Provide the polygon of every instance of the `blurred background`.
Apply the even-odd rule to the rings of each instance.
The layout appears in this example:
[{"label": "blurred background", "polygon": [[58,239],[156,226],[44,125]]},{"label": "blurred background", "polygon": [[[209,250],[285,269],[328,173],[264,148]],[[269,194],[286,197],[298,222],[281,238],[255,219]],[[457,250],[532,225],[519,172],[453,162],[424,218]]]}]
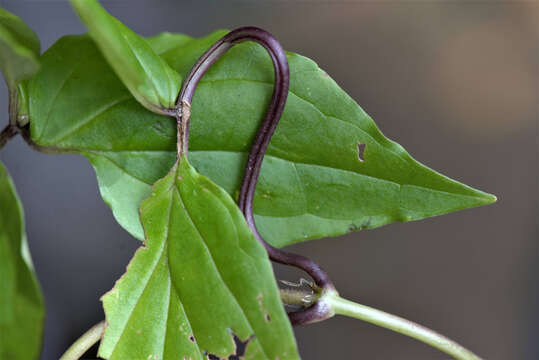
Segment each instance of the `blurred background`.
[{"label": "blurred background", "polygon": [[[335,238],[314,241],[290,247],[294,251],[313,257],[328,271],[343,296],[404,317],[434,329],[463,344],[486,359],[538,359],[539,334],[538,287],[538,196],[539,2],[533,1],[226,1],[128,0],[103,2],[108,10],[141,35],[150,35],[166,30],[200,36],[219,28],[255,25],[271,31],[286,49],[310,57],[342,86],[375,120],[387,137],[399,142],[419,161],[457,180],[498,196],[498,204],[411,223],[397,224]],[[46,300],[47,314],[42,360],[57,359],[64,350],[89,327],[104,317],[99,297],[115,284],[139,243],[118,226],[100,196],[92,168],[83,157],[71,155],[50,156],[34,152],[18,138],[0,152],[0,157],[14,178],[25,209],[29,244]],[[294,329],[303,359],[448,359],[445,355],[409,338],[349,318],[334,318],[322,323]],[[62,35],[85,31],[66,1],[26,0],[2,0],[0,6],[23,18],[41,37],[43,51]],[[278,267],[277,277],[293,280],[301,275]],[[0,108],[7,112],[7,91],[3,83],[0,89]]]}]

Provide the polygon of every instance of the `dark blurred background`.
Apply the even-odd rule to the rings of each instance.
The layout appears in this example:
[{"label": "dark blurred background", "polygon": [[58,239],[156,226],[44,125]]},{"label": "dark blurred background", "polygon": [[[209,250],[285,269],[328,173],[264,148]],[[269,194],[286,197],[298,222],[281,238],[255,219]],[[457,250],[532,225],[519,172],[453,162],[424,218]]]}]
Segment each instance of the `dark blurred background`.
[{"label": "dark blurred background", "polygon": [[[458,2],[454,1],[215,1],[131,0],[127,1],[102,1],[109,11],[140,34],[149,35],[166,30],[200,36],[218,28],[254,25],[270,30],[288,50],[313,58],[373,117],[384,133],[404,146],[419,161],[455,179],[498,196],[498,204],[411,223],[390,225],[382,228],[293,246],[292,250],[313,257],[328,270],[344,297],[414,320],[451,337],[487,359],[538,359],[538,165],[539,3],[535,1]],[[48,307],[42,360],[55,359],[90,326],[104,317],[99,297],[112,287],[140,243],[118,226],[99,194],[94,171],[83,157],[66,155],[54,156],[34,152],[18,138],[0,152],[15,181],[26,212],[29,244]],[[334,318],[325,322],[295,329],[303,359],[448,359],[445,355],[409,338],[349,318]],[[23,18],[39,35],[45,50],[63,34],[85,32],[67,1],[3,0],[1,6]],[[7,112],[7,90],[0,86],[0,108]],[[293,278],[300,275],[278,267],[278,278]]]}]

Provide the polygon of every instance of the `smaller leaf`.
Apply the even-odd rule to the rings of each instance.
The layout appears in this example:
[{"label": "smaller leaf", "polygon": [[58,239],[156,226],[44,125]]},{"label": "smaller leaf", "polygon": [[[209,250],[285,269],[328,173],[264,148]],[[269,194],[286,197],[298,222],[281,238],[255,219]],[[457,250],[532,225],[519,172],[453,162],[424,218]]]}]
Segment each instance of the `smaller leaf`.
[{"label": "smaller leaf", "polygon": [[[102,297],[108,325],[98,355],[107,359],[236,359],[244,356],[249,359],[299,359],[292,330],[280,299],[272,268],[265,250],[252,234],[237,206],[226,192],[191,167],[183,156],[169,174],[155,184],[149,198],[142,203],[140,211],[146,237],[145,245],[137,251],[126,272],[111,291]],[[239,346],[239,342],[247,346],[244,350]]]},{"label": "smaller leaf", "polygon": [[39,64],[38,59],[40,52],[40,44],[37,36],[20,18],[0,7],[0,68],[10,89],[14,89],[17,83],[30,77],[39,70]]},{"label": "smaller leaf", "polygon": [[44,314],[44,307],[39,285],[35,276],[26,241],[22,208],[11,179],[1,162],[0,164],[0,359],[19,360],[33,360],[38,358],[41,349]]},{"label": "smaller leaf", "polygon": [[71,0],[71,4],[87,27],[90,35],[96,43],[110,65],[134,97],[144,106],[153,112],[167,114],[165,110],[173,108],[180,89],[181,81],[180,75],[175,71],[162,59],[156,53],[148,43],[111,15],[95,0]]}]

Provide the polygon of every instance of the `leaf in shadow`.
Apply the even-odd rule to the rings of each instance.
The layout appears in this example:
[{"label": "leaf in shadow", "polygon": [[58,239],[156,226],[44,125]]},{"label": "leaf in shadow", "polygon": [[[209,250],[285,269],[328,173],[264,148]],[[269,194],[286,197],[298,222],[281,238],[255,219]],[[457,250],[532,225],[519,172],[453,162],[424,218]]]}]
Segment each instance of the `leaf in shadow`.
[{"label": "leaf in shadow", "polygon": [[37,36],[20,18],[1,8],[0,9],[0,69],[4,76],[9,87],[13,88],[21,81],[27,79],[37,72],[39,65],[40,44]]},{"label": "leaf in shadow", "polygon": [[23,360],[33,360],[38,358],[41,351],[44,317],[44,306],[40,288],[35,275],[26,239],[23,211],[13,183],[2,163],[0,163],[0,359]]}]

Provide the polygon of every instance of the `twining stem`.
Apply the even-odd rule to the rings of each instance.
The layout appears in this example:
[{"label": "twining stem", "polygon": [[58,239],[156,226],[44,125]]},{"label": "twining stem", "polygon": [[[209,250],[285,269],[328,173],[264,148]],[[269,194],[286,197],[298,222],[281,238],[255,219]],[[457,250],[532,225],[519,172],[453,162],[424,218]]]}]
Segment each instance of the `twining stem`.
[{"label": "twining stem", "polygon": [[[287,99],[289,86],[289,69],[286,54],[276,39],[266,31],[255,27],[243,27],[232,31],[219,40],[206,51],[195,64],[185,79],[176,102],[176,117],[178,124],[178,158],[182,155],[187,155],[188,149],[188,142],[190,107],[194,93],[198,83],[206,72],[217,59],[236,44],[246,41],[253,41],[263,46],[268,52],[273,63],[275,78],[273,93],[268,109],[255,137],[249,154],[239,195],[238,205],[254,235],[265,247],[271,260],[282,264],[295,266],[308,273],[322,293],[335,290],[334,286],[329,277],[315,262],[308,258],[300,255],[289,253],[276,248],[266,242],[259,233],[256,226],[253,213],[253,204],[254,194],[265,152],[280,119]],[[330,315],[325,308],[316,303],[312,307],[288,314],[293,325],[306,324],[327,319]]]},{"label": "twining stem", "polygon": [[459,360],[480,360],[482,359],[452,340],[438,333],[423,326],[397,316],[363,305],[358,304],[342,298],[335,294],[329,294],[320,300],[325,302],[333,309],[334,313],[351,317],[371,323],[408,336],[423,342]]},{"label": "twining stem", "polygon": [[103,320],[91,328],[72,344],[59,360],[78,360],[87,351],[95,344],[100,340],[104,332],[106,322]]}]

